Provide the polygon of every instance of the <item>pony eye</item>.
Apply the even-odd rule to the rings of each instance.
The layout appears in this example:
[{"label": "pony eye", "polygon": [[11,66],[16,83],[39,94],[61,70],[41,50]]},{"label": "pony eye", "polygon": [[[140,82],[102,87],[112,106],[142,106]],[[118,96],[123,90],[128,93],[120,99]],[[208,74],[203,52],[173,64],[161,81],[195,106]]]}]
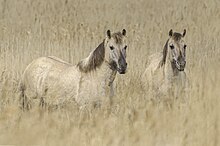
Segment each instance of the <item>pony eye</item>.
[{"label": "pony eye", "polygon": [[169,46],[171,47],[169,48],[174,49],[174,46],[172,45]]},{"label": "pony eye", "polygon": [[127,45],[123,48],[126,50],[127,49]]},{"label": "pony eye", "polygon": [[115,48],[112,46],[110,46],[110,49],[113,50]]},{"label": "pony eye", "polygon": [[186,49],[187,45],[184,45],[184,49]]}]

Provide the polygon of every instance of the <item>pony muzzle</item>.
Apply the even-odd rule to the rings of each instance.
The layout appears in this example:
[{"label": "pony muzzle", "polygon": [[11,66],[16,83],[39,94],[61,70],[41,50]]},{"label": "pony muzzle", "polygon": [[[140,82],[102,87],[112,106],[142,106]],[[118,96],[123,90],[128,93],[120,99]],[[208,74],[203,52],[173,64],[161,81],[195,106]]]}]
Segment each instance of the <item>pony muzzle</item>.
[{"label": "pony muzzle", "polygon": [[176,68],[180,71],[184,71],[186,63],[186,61],[181,61],[181,62],[174,60]]},{"label": "pony muzzle", "polygon": [[118,66],[117,70],[119,73],[120,74],[125,74],[126,72],[127,67],[127,63],[124,64],[126,65],[119,65],[119,68]]},{"label": "pony muzzle", "polygon": [[119,73],[120,74],[125,74],[126,73],[126,69],[122,69],[118,68],[117,70]]}]

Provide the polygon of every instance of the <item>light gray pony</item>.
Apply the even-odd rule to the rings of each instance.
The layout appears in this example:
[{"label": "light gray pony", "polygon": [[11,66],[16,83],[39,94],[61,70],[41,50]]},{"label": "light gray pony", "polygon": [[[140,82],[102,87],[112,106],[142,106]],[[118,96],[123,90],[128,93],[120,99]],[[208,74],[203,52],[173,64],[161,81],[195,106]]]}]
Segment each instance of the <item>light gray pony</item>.
[{"label": "light gray pony", "polygon": [[81,106],[88,103],[104,101],[110,97],[114,95],[113,83],[115,79],[117,72],[120,74],[125,74],[127,69],[126,54],[127,45],[126,42],[126,31],[124,28],[122,32],[112,33],[108,29],[107,33],[107,37],[102,41],[98,47],[91,52],[88,57],[80,61],[79,61],[77,65],[73,65],[53,56],[49,57],[42,57],[35,60],[27,66],[23,74],[22,79],[20,83],[21,95],[21,100],[23,108],[29,109],[32,105],[34,101],[38,100],[42,106],[44,103],[51,104],[59,104],[73,101]]},{"label": "light gray pony", "polygon": [[[184,71],[186,64],[186,49],[187,45],[183,39],[184,38],[186,34],[186,30],[184,29],[183,33],[172,32],[172,28],[169,32],[169,38],[166,43],[165,45],[162,53],[157,53],[150,56],[149,59],[147,67],[143,75],[142,76],[142,84],[146,90],[147,88],[149,92],[153,92],[158,94],[162,93],[163,94],[169,95],[170,91],[173,91],[175,87],[175,89],[179,90],[179,91],[175,93],[179,94],[181,92],[178,92],[186,87],[187,80],[186,75]],[[179,95],[174,95],[177,96]]]}]

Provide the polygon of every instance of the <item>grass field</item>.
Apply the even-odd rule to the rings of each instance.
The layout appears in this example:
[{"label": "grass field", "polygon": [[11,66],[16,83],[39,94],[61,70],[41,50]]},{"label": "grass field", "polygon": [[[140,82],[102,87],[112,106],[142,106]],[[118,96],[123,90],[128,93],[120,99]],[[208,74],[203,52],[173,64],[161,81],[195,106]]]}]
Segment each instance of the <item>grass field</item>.
[{"label": "grass field", "polygon": [[[86,146],[113,145],[179,146],[216,146],[220,145],[220,52],[220,0],[183,0],[179,1],[171,0],[138,0],[134,1],[118,0],[106,1],[90,0],[20,0],[0,0],[0,145],[82,145]],[[94,110],[91,115],[80,113],[77,107],[71,104],[61,109],[51,112],[40,109],[33,109],[28,112],[21,112],[17,103],[18,95],[18,84],[25,67],[34,59],[43,56],[54,55],[73,64],[84,58],[104,39],[107,29],[114,31],[122,30],[126,29],[129,42],[127,54],[128,70],[126,74],[117,76],[116,87],[116,95],[113,100],[113,106]],[[147,60],[150,55],[156,52],[162,51],[163,46],[168,38],[168,33],[171,28],[175,31],[182,32],[185,28],[187,32],[185,38],[187,45],[187,61],[186,72],[191,85],[190,95],[187,104],[170,96],[170,108],[157,104],[153,104],[148,100],[151,95],[142,90],[140,83],[140,77],[146,67]]]}]

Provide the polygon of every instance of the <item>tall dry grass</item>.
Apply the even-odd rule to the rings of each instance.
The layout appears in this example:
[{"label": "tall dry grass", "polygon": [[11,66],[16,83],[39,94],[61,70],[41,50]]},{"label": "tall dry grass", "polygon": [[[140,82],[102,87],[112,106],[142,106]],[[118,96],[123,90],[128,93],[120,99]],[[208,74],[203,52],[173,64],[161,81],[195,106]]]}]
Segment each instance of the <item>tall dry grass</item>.
[{"label": "tall dry grass", "polygon": [[[201,0],[184,0],[180,1],[160,0],[143,0],[131,1],[121,0],[103,1],[95,0],[91,1],[87,0],[29,0],[0,0],[0,11],[0,134],[0,144],[23,145],[136,145],[178,146],[182,145],[215,146],[220,145],[220,113],[220,94],[219,90],[220,84],[220,43],[219,39],[220,33],[220,1],[216,0],[205,1]],[[107,28],[116,31],[123,29],[127,29],[129,44],[127,58],[129,67],[126,75],[118,75],[116,83],[117,94],[114,98],[113,106],[96,109],[89,114],[80,112],[76,106],[70,104],[63,108],[51,112],[40,109],[35,109],[24,113],[20,111],[17,102],[18,95],[17,88],[21,75],[25,68],[32,60],[42,56],[54,55],[74,64],[84,57],[104,39]],[[142,90],[140,83],[140,77],[146,67],[146,63],[149,55],[162,50],[163,45],[168,37],[168,32],[171,28],[178,31],[187,30],[185,40],[187,44],[187,64],[186,71],[192,87],[186,104],[179,99],[170,97],[169,108],[158,103],[153,103],[148,100],[151,95]]]}]

